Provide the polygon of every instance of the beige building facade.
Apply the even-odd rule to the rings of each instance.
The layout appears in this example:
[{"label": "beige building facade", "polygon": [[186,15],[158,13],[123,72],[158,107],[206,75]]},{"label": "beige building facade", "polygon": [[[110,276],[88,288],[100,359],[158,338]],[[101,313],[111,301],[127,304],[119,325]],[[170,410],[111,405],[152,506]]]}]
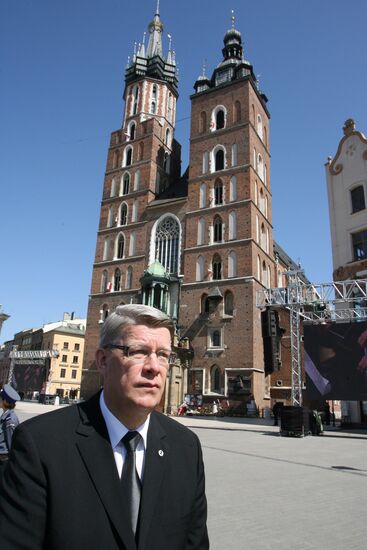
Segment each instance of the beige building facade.
[{"label": "beige building facade", "polygon": [[58,350],[59,355],[50,359],[50,365],[47,380],[43,388],[46,394],[55,395],[64,398],[76,399],[80,397],[80,390],[82,366],[84,353],[84,342],[85,324],[81,323],[74,326],[72,325],[55,328],[44,333],[42,349]]}]

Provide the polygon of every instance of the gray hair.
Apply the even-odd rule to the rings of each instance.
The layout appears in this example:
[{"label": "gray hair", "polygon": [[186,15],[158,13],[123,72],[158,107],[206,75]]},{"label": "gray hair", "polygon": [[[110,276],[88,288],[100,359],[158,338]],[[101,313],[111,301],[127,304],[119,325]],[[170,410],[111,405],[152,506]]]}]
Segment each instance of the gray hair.
[{"label": "gray hair", "polygon": [[99,345],[101,349],[108,344],[115,343],[121,338],[123,330],[128,326],[137,325],[143,325],[156,328],[167,328],[173,338],[174,330],[174,325],[172,319],[167,315],[161,311],[153,307],[140,304],[130,304],[117,306],[114,312],[107,317],[101,327],[100,336],[100,341]]}]

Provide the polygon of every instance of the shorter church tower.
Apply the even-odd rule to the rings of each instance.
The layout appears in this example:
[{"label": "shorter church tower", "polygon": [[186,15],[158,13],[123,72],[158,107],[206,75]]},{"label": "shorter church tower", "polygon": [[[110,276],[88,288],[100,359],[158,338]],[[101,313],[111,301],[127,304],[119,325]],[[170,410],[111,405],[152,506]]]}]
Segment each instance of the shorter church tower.
[{"label": "shorter church tower", "polygon": [[268,393],[265,382],[260,314],[256,306],[256,291],[275,284],[271,212],[270,162],[269,141],[269,115],[266,97],[259,89],[252,65],[244,58],[241,34],[235,28],[233,18],[231,27],[224,36],[223,58],[209,78],[202,74],[195,83],[195,92],[192,96],[191,139],[184,261],[184,278],[181,297],[180,323],[184,328],[184,333],[192,343],[194,354],[189,391],[219,398],[227,397],[240,403],[255,395],[257,404],[263,403]]}]

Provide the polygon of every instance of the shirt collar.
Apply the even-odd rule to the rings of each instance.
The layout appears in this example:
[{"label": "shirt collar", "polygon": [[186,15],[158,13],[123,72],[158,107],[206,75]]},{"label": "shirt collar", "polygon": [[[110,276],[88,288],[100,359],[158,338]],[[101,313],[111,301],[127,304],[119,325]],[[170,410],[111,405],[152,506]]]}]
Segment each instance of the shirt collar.
[{"label": "shirt collar", "polygon": [[[104,391],[102,391],[100,397],[100,406],[103,418],[104,418],[108,432],[111,445],[113,449],[119,444],[121,440],[124,436],[129,430],[125,425],[118,420],[108,408],[105,402],[104,395]],[[150,419],[150,413],[145,421],[145,422],[135,429],[141,436],[143,440],[145,450],[147,447],[147,437]]]}]

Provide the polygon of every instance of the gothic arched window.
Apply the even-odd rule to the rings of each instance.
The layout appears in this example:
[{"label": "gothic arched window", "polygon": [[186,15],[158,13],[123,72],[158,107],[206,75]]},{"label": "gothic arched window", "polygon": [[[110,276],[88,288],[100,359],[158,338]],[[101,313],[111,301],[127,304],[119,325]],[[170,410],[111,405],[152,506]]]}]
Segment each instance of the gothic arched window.
[{"label": "gothic arched window", "polygon": [[218,280],[222,279],[222,262],[220,256],[216,253],[213,258],[212,267],[213,274],[213,278],[214,280]]},{"label": "gothic arched window", "polygon": [[224,313],[227,315],[233,315],[234,305],[233,295],[232,292],[228,291],[225,293],[224,300]]},{"label": "gothic arched window", "polygon": [[226,119],[227,113],[225,108],[223,105],[219,105],[212,111],[211,118],[211,130],[214,131],[222,129],[226,126]]},{"label": "gothic arched window", "polygon": [[134,191],[139,190],[140,184],[140,172],[139,170],[135,173],[134,182]]},{"label": "gothic arched window", "polygon": [[132,256],[136,255],[136,232],[134,231],[132,231],[130,235],[129,250],[129,256]]},{"label": "gothic arched window", "polygon": [[168,128],[166,129],[165,138],[165,142],[166,146],[170,147],[170,141],[171,143],[170,134],[170,129]]},{"label": "gothic arched window", "polygon": [[221,109],[219,109],[216,114],[216,128],[217,130],[222,129],[224,128],[225,122],[225,115],[223,110]]},{"label": "gothic arched window", "polygon": [[206,150],[203,154],[202,163],[202,173],[204,174],[208,172],[209,168],[209,154]]},{"label": "gothic arched window", "polygon": [[127,221],[127,207],[126,203],[123,203],[120,208],[120,215],[119,219],[120,225],[126,225]]},{"label": "gothic arched window", "polygon": [[103,254],[103,259],[104,261],[108,260],[109,252],[109,244],[110,242],[109,237],[105,237],[104,241]]},{"label": "gothic arched window", "polygon": [[266,266],[265,261],[263,261],[262,266],[262,284],[265,286],[267,286],[267,270]]},{"label": "gothic arched window", "polygon": [[132,215],[131,220],[132,222],[136,222],[138,217],[138,201],[136,198],[133,203],[132,210]]},{"label": "gothic arched window", "polygon": [[135,138],[136,129],[136,125],[135,122],[131,122],[128,129],[129,138],[130,140],[134,140]]},{"label": "gothic arched window", "polygon": [[264,181],[264,164],[262,156],[259,154],[258,153],[257,162],[257,171],[261,180]]},{"label": "gothic arched window", "polygon": [[258,114],[257,117],[257,132],[261,140],[263,140],[263,129],[262,118],[260,114]]},{"label": "gothic arched window", "polygon": [[111,206],[108,210],[107,223],[106,228],[112,227],[113,219],[113,210]]},{"label": "gothic arched window", "polygon": [[205,220],[204,218],[200,218],[198,224],[197,243],[199,245],[203,245],[205,242]]},{"label": "gothic arched window", "polygon": [[119,234],[117,238],[116,247],[116,258],[121,259],[124,257],[124,253],[125,241],[124,236],[121,234]]},{"label": "gothic arched window", "polygon": [[176,219],[169,215],[168,215],[159,222],[156,229],[155,238],[155,257],[165,268],[168,273],[178,273],[179,247],[180,228],[179,223]]},{"label": "gothic arched window", "polygon": [[206,206],[206,185],[204,182],[200,187],[200,191],[199,204],[200,208],[205,208]]},{"label": "gothic arched window", "polygon": [[236,176],[232,176],[230,180],[229,193],[229,200],[232,201],[236,201],[237,199],[237,180]]},{"label": "gothic arched window", "polygon": [[133,273],[132,268],[133,267],[129,266],[126,273],[126,279],[125,288],[127,289],[131,289],[132,287],[132,277]]},{"label": "gothic arched window", "polygon": [[221,345],[221,334],[220,330],[216,329],[211,333],[211,346],[214,347],[220,347]]},{"label": "gothic arched window", "polygon": [[124,166],[130,166],[132,162],[133,154],[133,148],[131,147],[126,147],[126,148],[124,152]]},{"label": "gothic arched window", "polygon": [[138,108],[139,93],[139,89],[138,85],[136,85],[133,90],[133,101],[132,106],[133,104],[132,113],[133,115],[137,114]]},{"label": "gothic arched window", "polygon": [[217,215],[214,219],[213,227],[214,231],[213,232],[214,242],[219,243],[217,242],[222,242],[223,234],[223,230],[222,232],[223,227],[221,218]]},{"label": "gothic arched window", "polygon": [[231,239],[236,239],[237,237],[237,220],[236,213],[237,212],[233,211],[229,213],[229,219],[228,238]]},{"label": "gothic arched window", "polygon": [[117,195],[117,183],[116,178],[113,178],[111,184],[111,191],[110,196],[113,197]]},{"label": "gothic arched window", "polygon": [[204,278],[204,258],[201,256],[200,255],[197,259],[196,264],[196,281],[202,281]]},{"label": "gothic arched window", "polygon": [[108,279],[108,274],[107,270],[105,270],[102,272],[101,281],[101,291],[102,293],[107,291]]},{"label": "gothic arched window", "polygon": [[215,183],[214,188],[214,203],[215,205],[219,205],[223,204],[223,184],[221,180],[217,180]]},{"label": "gothic arched window", "polygon": [[100,310],[101,318],[101,322],[103,322],[108,317],[109,313],[108,305],[103,303],[102,310]]},{"label": "gothic arched window", "polygon": [[265,197],[262,187],[260,190],[260,210],[265,216]]},{"label": "gothic arched window", "polygon": [[114,291],[116,292],[120,291],[121,283],[121,273],[120,269],[117,268],[115,271],[114,276]]},{"label": "gothic arched window", "polygon": [[236,252],[232,251],[231,251],[228,256],[228,277],[236,277],[237,275],[237,257]]},{"label": "gothic arched window", "polygon": [[218,149],[215,154],[215,171],[223,170],[224,168],[224,153],[223,149]]}]

